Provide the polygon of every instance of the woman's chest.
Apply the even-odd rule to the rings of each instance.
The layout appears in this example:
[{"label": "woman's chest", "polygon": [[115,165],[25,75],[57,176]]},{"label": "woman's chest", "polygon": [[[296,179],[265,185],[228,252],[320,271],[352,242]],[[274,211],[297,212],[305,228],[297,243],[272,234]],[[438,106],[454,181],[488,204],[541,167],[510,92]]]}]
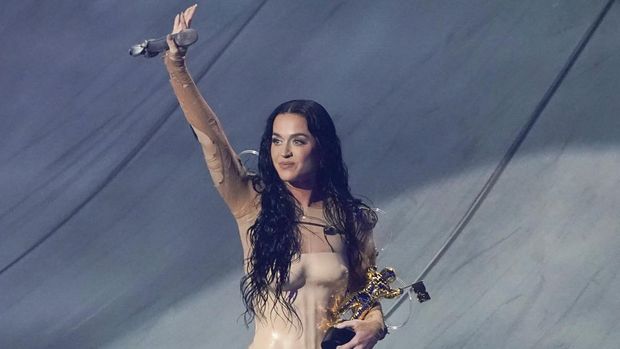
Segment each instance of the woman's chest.
[{"label": "woman's chest", "polygon": [[327,252],[319,252],[317,253],[302,253],[298,259],[292,261],[289,273],[288,281],[285,286],[286,291],[297,290],[301,288],[308,288],[317,287],[334,290],[339,289],[346,289],[349,274],[346,260],[341,253]]},{"label": "woman's chest", "polygon": [[307,207],[298,222],[298,227],[300,236],[301,252],[305,254],[322,253],[335,253],[345,256],[345,242],[344,235],[334,226],[328,222],[325,218],[321,207]]}]

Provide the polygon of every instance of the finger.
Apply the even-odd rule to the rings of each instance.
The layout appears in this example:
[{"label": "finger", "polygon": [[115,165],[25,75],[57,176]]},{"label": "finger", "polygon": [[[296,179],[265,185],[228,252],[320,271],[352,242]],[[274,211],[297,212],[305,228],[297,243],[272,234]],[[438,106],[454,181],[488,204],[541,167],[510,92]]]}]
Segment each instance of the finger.
[{"label": "finger", "polygon": [[354,342],[353,339],[347,343],[344,344],[340,346],[336,346],[338,347],[335,349],[354,349],[356,347],[357,343]]},{"label": "finger", "polygon": [[167,45],[168,43],[169,50],[171,54],[176,55],[178,52],[178,48],[175,43],[173,39],[171,34],[168,34],[166,37]]},{"label": "finger", "polygon": [[356,323],[360,320],[346,320],[348,321],[343,321],[333,326],[336,328],[352,328],[352,329],[358,324]]},{"label": "finger", "polygon": [[194,5],[187,8],[184,12],[187,27],[190,27],[192,19],[197,7],[197,4],[194,4]]},{"label": "finger", "polygon": [[185,18],[185,14],[183,12],[180,16],[180,24],[181,30],[187,29],[188,26]]},{"label": "finger", "polygon": [[179,31],[185,30],[186,26],[183,12],[179,13],[179,21],[178,25],[179,27]]},{"label": "finger", "polygon": [[180,30],[180,14],[177,14],[175,17],[173,26],[173,30],[172,32],[173,34],[179,32]]}]

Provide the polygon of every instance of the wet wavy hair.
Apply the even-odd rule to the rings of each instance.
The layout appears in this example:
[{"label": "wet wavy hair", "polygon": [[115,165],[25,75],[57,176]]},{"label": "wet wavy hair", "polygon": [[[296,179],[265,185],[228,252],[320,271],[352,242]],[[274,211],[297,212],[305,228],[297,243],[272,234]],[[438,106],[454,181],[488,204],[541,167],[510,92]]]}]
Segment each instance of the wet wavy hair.
[{"label": "wet wavy hair", "polygon": [[[244,319],[247,326],[257,316],[265,318],[268,311],[276,314],[291,323],[300,324],[300,319],[293,305],[294,297],[286,294],[283,288],[288,279],[291,262],[299,258],[301,253],[301,238],[298,223],[303,213],[296,200],[288,190],[276,171],[271,158],[271,148],[273,123],[276,116],[283,113],[294,113],[305,117],[310,133],[315,137],[319,160],[316,185],[323,198],[325,221],[343,235],[350,268],[349,290],[355,290],[363,285],[365,271],[362,266],[365,258],[363,248],[370,231],[376,222],[377,216],[368,206],[351,194],[348,182],[348,172],[342,158],[341,146],[332,119],[323,106],[313,100],[293,100],[280,104],[269,116],[261,139],[258,163],[258,174],[252,178],[254,188],[260,195],[261,209],[256,221],[248,230],[251,248],[246,275],[242,278],[240,287],[245,307]],[[273,308],[267,309],[270,299],[273,303]]]}]

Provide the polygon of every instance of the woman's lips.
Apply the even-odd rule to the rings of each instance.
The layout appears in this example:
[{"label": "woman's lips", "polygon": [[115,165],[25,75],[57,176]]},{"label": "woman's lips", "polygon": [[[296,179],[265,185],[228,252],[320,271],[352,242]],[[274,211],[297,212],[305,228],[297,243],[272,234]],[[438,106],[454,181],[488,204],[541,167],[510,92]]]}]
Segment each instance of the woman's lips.
[{"label": "woman's lips", "polygon": [[281,168],[286,169],[290,168],[294,166],[294,162],[280,162],[279,165]]}]

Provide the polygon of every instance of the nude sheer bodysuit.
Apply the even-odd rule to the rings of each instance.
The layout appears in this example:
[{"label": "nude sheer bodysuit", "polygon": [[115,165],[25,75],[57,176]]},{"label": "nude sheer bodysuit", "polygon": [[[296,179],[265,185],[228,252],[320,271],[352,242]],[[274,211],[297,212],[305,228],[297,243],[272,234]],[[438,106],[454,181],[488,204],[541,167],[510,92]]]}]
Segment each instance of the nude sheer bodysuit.
[{"label": "nude sheer bodysuit", "polygon": [[[325,222],[322,209],[322,202],[311,204],[304,214],[299,225],[302,238],[302,255],[292,262],[289,274],[289,280],[285,287],[289,297],[294,299],[293,303],[301,320],[301,328],[292,327],[290,322],[268,312],[263,319],[257,317],[255,323],[255,335],[249,349],[319,349],[326,330],[320,326],[334,301],[345,294],[348,281],[348,271],[343,239],[339,234],[325,234],[323,226]],[[200,142],[206,163],[216,188],[228,206],[237,223],[245,258],[249,256],[250,248],[247,236],[248,228],[255,222],[260,210],[259,196],[253,188],[246,172],[237,155],[233,150],[221,128],[219,121],[200,93],[187,71],[184,61],[175,61],[166,56],[165,61],[170,77],[171,84],[187,119]]]}]

